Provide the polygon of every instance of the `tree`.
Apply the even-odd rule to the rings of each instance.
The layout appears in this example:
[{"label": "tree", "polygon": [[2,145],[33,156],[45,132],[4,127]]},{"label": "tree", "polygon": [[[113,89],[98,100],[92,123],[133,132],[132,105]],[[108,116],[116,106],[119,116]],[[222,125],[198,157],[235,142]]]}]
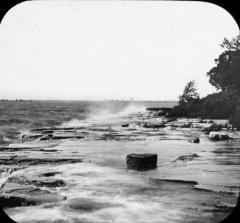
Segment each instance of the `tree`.
[{"label": "tree", "polygon": [[208,77],[209,75],[209,81],[212,85],[216,87],[217,90],[226,91],[236,90],[239,94],[240,92],[240,35],[237,36],[230,41],[229,40],[225,38],[221,46],[224,50],[224,52],[215,60],[216,66],[211,69],[207,74]]},{"label": "tree", "polygon": [[188,82],[184,89],[183,94],[179,96],[179,102],[177,102],[181,105],[189,103],[191,103],[200,99],[199,94],[198,95],[197,90],[195,86],[195,82],[194,80],[189,82]]}]

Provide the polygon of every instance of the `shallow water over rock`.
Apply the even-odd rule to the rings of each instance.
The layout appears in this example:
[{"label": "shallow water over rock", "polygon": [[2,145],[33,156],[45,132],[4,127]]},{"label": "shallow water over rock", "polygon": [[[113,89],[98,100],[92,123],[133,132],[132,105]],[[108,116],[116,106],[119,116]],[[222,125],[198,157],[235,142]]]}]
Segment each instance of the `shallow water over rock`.
[{"label": "shallow water over rock", "polygon": [[[207,135],[202,132],[200,127],[201,123],[190,121],[199,127],[181,125],[187,120],[174,120],[158,128],[154,125],[162,122],[165,118],[152,116],[147,112],[139,112],[127,114],[126,111],[111,115],[104,114],[104,118],[95,115],[88,119],[65,121],[60,125],[54,126],[43,126],[24,130],[25,138],[22,142],[21,133],[18,139],[8,145],[1,145],[0,150],[1,186],[0,201],[6,213],[14,220],[18,222],[90,222],[99,223],[116,222],[137,223],[150,222],[154,223],[163,222],[218,222],[230,214],[236,204],[239,192],[240,180],[239,172],[240,168],[240,144],[238,140],[219,142],[213,142],[209,140]],[[143,172],[127,169],[126,156],[133,153],[141,154],[152,153],[158,155],[157,168]],[[199,143],[192,143],[188,141],[195,137],[201,138]],[[47,137],[46,133],[60,138]],[[32,138],[26,136],[34,134],[38,135]],[[46,140],[41,140],[44,135]]]}]

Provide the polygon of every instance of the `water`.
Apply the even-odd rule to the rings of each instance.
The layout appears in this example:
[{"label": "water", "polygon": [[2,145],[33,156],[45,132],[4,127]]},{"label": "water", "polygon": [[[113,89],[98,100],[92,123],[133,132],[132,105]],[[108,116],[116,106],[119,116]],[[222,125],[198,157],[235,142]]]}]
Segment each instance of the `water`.
[{"label": "water", "polygon": [[[240,144],[238,140],[227,142],[212,142],[197,129],[167,128],[159,129],[143,128],[142,124],[146,122],[161,123],[162,118],[153,118],[145,111],[145,107],[153,107],[174,106],[170,103],[156,102],[49,102],[2,102],[0,120],[8,120],[1,123],[2,145],[1,156],[22,157],[37,159],[53,158],[62,159],[82,159],[83,162],[51,164],[24,165],[20,168],[14,162],[9,164],[1,163],[1,184],[3,189],[7,184],[8,179],[14,175],[19,179],[23,176],[41,181],[41,174],[55,173],[47,179],[63,180],[65,186],[54,187],[45,185],[39,188],[61,195],[67,199],[56,202],[23,207],[4,208],[5,212],[14,220],[20,222],[140,222],[217,222],[228,216],[236,204],[239,191]],[[126,155],[130,153],[156,153],[158,157],[158,169],[140,172],[126,169]],[[41,140],[43,131],[52,131],[55,136],[67,136],[70,138]],[[186,140],[192,136],[200,136],[200,144],[190,143]],[[181,156],[190,156],[196,154],[196,158],[191,159],[179,160]],[[123,128],[121,124],[130,124]]]}]

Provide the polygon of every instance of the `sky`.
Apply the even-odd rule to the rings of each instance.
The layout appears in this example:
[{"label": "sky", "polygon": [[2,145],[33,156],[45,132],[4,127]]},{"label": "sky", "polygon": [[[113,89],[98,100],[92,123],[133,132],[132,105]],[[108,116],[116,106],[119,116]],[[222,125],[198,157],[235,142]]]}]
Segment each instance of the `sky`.
[{"label": "sky", "polygon": [[6,99],[75,100],[103,100],[107,99],[122,100],[128,100],[132,98],[136,100],[177,100],[188,81],[195,80],[197,89],[202,97],[216,90],[208,82],[206,74],[215,64],[214,60],[222,51],[220,45],[225,37],[230,38],[237,36],[240,30],[233,18],[226,10],[210,3],[200,2],[126,1],[30,1],[17,5],[8,11],[0,25],[0,99]]}]

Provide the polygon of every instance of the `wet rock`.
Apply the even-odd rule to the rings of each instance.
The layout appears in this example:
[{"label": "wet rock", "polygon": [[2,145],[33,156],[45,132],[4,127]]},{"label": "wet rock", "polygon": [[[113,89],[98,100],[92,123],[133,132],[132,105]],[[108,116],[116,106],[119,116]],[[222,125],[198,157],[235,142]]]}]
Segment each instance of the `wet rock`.
[{"label": "wet rock", "polygon": [[74,135],[53,135],[52,139],[55,140],[70,139],[80,139],[84,138],[84,136]]},{"label": "wet rock", "polygon": [[41,149],[38,151],[47,152],[57,152],[59,150],[53,149]]},{"label": "wet rock", "polygon": [[55,132],[52,130],[44,130],[40,132],[43,134],[53,134]]},{"label": "wet rock", "polygon": [[191,128],[192,127],[192,123],[188,122],[186,123],[182,123],[178,125],[178,127],[183,128]]},{"label": "wet rock", "polygon": [[42,190],[42,189],[30,186],[24,186],[20,184],[7,182],[4,186],[1,191],[0,199],[0,203],[1,207],[5,208],[6,207],[14,207],[21,206],[36,205],[44,203],[54,202],[58,202],[66,199],[66,197],[64,197],[56,193],[53,193],[47,190]]},{"label": "wet rock", "polygon": [[31,132],[37,132],[46,131],[50,129],[48,128],[34,128],[36,129],[31,129]]},{"label": "wet rock", "polygon": [[188,140],[188,141],[192,143],[200,143],[200,139],[197,137],[195,137]]},{"label": "wet rock", "polygon": [[15,183],[27,185],[34,185],[38,187],[57,187],[64,186],[66,185],[64,181],[59,179],[48,179],[41,178],[33,179],[29,179],[24,176],[20,176],[18,177],[12,177],[8,179],[8,182],[13,183]]},{"label": "wet rock", "polygon": [[144,123],[143,127],[146,128],[150,128],[157,129],[166,127],[166,125],[162,123],[160,124],[146,123]]},{"label": "wet rock", "polygon": [[66,186],[65,182],[63,180],[57,179],[47,179],[49,180],[39,181],[32,181],[36,186],[43,187],[61,187]]},{"label": "wet rock", "polygon": [[150,112],[154,111],[153,112],[159,111],[166,112],[171,112],[172,110],[172,108],[164,107],[149,107],[145,109],[147,110],[145,111],[152,111]]},{"label": "wet rock", "polygon": [[157,168],[157,154],[128,154],[126,158],[127,167],[128,169],[141,170],[148,170]]},{"label": "wet rock", "polygon": [[130,139],[128,135],[116,133],[106,133],[108,134],[104,134],[99,137],[99,140],[105,140],[103,141],[107,140],[105,141],[110,140],[120,141],[123,140]]},{"label": "wet rock", "polygon": [[209,138],[214,141],[217,141],[228,140],[232,139],[228,134],[220,132],[210,132],[209,134]]},{"label": "wet rock", "polygon": [[39,139],[42,140],[48,140],[53,139],[53,134],[47,134],[43,136]]},{"label": "wet rock", "polygon": [[38,176],[49,177],[57,175],[55,174],[59,174],[62,172],[58,171],[54,171],[56,172],[49,172],[41,174]]},{"label": "wet rock", "polygon": [[149,107],[145,109],[147,110],[145,111],[160,111],[162,109],[158,107]]},{"label": "wet rock", "polygon": [[151,116],[156,117],[166,116],[170,115],[171,111],[172,113],[172,108],[162,107],[158,108],[160,107],[148,107],[150,108],[146,108],[146,111],[150,112]]},{"label": "wet rock", "polygon": [[229,214],[231,210],[232,211],[235,207],[236,206],[232,206],[221,204],[216,204],[215,206],[216,210],[214,211],[224,212],[228,212]]},{"label": "wet rock", "polygon": [[35,205],[38,203],[35,201],[29,201],[26,199],[22,197],[10,196],[0,196],[0,206],[3,208],[10,208],[14,207],[23,206]]},{"label": "wet rock", "polygon": [[205,134],[208,134],[213,131],[216,132],[217,131],[221,131],[223,127],[222,125],[214,124],[210,125],[212,126],[207,127],[202,130]]},{"label": "wet rock", "polygon": [[[40,140],[55,140],[70,139],[81,139],[85,137],[81,135],[77,135],[73,133],[75,133],[75,131],[72,132],[66,132],[65,134],[61,133],[63,134],[51,134],[53,133],[47,134],[45,135],[40,138]],[[72,134],[69,134],[70,133]]]},{"label": "wet rock", "polygon": [[56,131],[68,131],[80,129],[83,129],[83,127],[76,127],[78,128],[72,127],[46,127],[44,128],[36,128],[31,130],[31,132],[39,132],[44,134],[53,133]]},{"label": "wet rock", "polygon": [[25,156],[13,156],[9,157],[0,157],[0,165],[13,165],[20,166],[31,165],[48,164],[56,164],[71,163],[75,163],[82,162],[82,159],[71,159],[65,158],[67,159],[61,158],[62,159],[52,158],[29,158]]},{"label": "wet rock", "polygon": [[180,156],[174,161],[190,161],[196,158],[199,158],[200,156],[196,154],[192,154],[190,155],[186,155]]},{"label": "wet rock", "polygon": [[9,152],[14,151],[23,150],[30,149],[27,147],[17,147],[5,146],[1,146],[0,149],[0,151],[5,151]]},{"label": "wet rock", "polygon": [[193,186],[199,184],[195,181],[182,180],[174,179],[153,179],[155,178],[151,179],[152,182],[158,185],[164,183],[180,184],[184,184]]},{"label": "wet rock", "polygon": [[150,185],[148,187],[139,185],[137,188],[129,188],[129,194],[143,194],[151,196],[155,195],[161,197],[166,195],[167,194],[171,194],[171,196],[175,195],[179,195],[182,197],[183,194],[186,194],[191,197],[195,194],[194,189],[195,185],[197,185],[197,182],[193,181],[174,179],[166,179],[150,178],[149,181]]},{"label": "wet rock", "polygon": [[22,141],[22,142],[35,140],[38,139],[42,137],[42,134],[30,134],[28,135],[22,135],[21,139]]}]

